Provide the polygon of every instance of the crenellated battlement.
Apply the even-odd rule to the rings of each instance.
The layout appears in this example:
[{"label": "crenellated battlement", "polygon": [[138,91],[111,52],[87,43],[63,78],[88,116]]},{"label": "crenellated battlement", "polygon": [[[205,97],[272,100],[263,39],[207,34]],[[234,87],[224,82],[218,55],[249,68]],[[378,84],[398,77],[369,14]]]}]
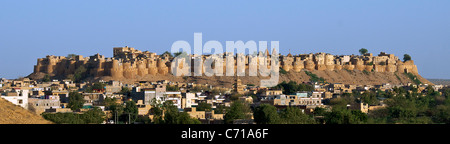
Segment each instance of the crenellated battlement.
[{"label": "crenellated battlement", "polygon": [[[89,76],[95,77],[110,76],[113,78],[136,78],[136,76],[157,75],[166,75],[171,73],[170,69],[173,58],[167,55],[160,56],[155,53],[145,51],[143,52],[130,47],[116,47],[112,49],[114,54],[113,58],[106,58],[102,55],[98,54],[88,57],[84,57],[80,55],[68,58],[63,56],[48,56],[38,59],[34,69],[34,73],[44,73],[53,76],[66,76],[75,74],[76,70],[83,66],[86,69]],[[378,72],[404,72],[418,74],[417,67],[412,60],[403,62],[396,56],[392,54],[388,54],[381,52],[378,56],[374,56],[370,53],[363,55],[333,55],[325,53],[305,54],[291,55],[293,54],[283,55],[279,55],[280,68],[287,71],[299,72],[304,69],[308,70],[331,71],[344,69],[349,70],[369,71]],[[224,53],[221,66],[225,68],[229,61],[236,67],[243,66],[248,70],[250,63],[261,63],[260,59],[254,61],[247,55],[239,57],[235,55],[233,62],[224,58],[228,53]],[[270,68],[271,64],[270,60],[270,56],[267,49],[265,53],[261,52],[258,54],[267,56],[265,60]],[[202,61],[212,57],[210,55],[200,55]],[[196,55],[190,55],[192,62],[198,59],[192,59]],[[237,60],[242,61],[244,65],[238,65]]]}]

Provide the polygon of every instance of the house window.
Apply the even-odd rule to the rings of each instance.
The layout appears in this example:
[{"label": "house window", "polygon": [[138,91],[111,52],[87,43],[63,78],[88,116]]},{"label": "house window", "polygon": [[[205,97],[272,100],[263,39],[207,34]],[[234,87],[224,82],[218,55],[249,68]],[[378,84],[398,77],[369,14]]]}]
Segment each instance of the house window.
[{"label": "house window", "polygon": [[23,104],[23,100],[18,100],[18,102],[19,104]]}]

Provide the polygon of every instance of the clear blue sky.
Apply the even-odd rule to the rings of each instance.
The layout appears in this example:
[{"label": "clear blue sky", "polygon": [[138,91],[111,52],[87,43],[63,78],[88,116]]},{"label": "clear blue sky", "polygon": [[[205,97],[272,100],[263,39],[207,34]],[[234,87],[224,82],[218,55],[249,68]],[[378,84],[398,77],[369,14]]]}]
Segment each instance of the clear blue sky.
[{"label": "clear blue sky", "polygon": [[307,1],[294,0],[290,1],[268,1],[264,0],[254,1],[222,0],[199,0],[188,2],[186,0],[142,1],[87,0],[83,1],[41,0],[37,1],[1,0],[0,5],[0,77],[15,78],[31,74],[37,58],[41,58],[47,55],[58,55],[65,56],[72,53],[88,56],[99,53],[108,57],[112,57],[112,47],[123,46],[128,46],[159,53],[169,51],[173,42],[179,40],[193,41],[193,32],[203,32],[203,42],[210,40],[218,40],[224,45],[226,40],[244,40],[267,41],[276,40],[280,41],[280,50],[282,54],[293,53],[306,53],[325,52],[333,54],[357,54],[360,48],[366,48],[371,52],[377,54],[381,51],[395,54],[402,58],[405,53],[410,54],[418,66],[420,74],[427,78],[443,78],[450,79],[449,71],[450,53],[450,0],[381,0]]}]

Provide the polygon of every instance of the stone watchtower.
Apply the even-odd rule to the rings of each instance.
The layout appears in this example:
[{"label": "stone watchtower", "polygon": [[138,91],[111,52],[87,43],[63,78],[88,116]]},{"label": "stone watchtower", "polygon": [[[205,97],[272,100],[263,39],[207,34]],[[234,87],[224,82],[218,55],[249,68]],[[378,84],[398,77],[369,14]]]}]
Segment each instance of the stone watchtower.
[{"label": "stone watchtower", "polygon": [[236,77],[236,81],[234,85],[234,91],[240,94],[244,94],[244,86],[243,86],[241,81],[237,75]]},{"label": "stone watchtower", "polygon": [[293,63],[294,59],[292,55],[290,53],[286,56],[282,56],[282,64],[281,64],[283,69],[286,71],[290,71],[293,67]]}]

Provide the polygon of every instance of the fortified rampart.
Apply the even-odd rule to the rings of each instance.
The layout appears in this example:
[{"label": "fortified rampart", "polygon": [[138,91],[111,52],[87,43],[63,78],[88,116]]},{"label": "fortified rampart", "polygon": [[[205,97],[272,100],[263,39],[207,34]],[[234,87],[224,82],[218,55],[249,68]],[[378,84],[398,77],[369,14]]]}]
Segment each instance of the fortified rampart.
[{"label": "fortified rampart", "polygon": [[[89,57],[77,56],[68,58],[63,56],[50,56],[38,59],[34,69],[34,73],[44,73],[53,76],[62,76],[67,77],[74,74],[78,71],[86,70],[85,73],[89,76],[95,77],[110,76],[113,78],[126,78],[133,79],[137,76],[156,75],[166,75],[171,73],[171,61],[174,59],[168,55],[159,55],[147,51],[143,52],[129,47],[117,47],[113,49],[114,56],[110,59],[98,54]],[[366,54],[362,56],[354,55],[342,55],[338,56],[324,53],[292,55],[291,54],[279,56],[280,63],[280,67],[286,71],[290,71],[299,72],[304,69],[311,70],[327,71],[342,70],[352,70],[380,72],[404,72],[418,74],[417,67],[412,60],[403,62],[397,57],[392,54],[388,54],[381,52],[377,57],[370,54]],[[214,58],[216,64],[213,64],[212,69],[216,66],[224,66],[223,71],[225,75],[227,65],[234,65],[234,73],[238,67],[245,67],[247,70],[251,64],[258,63],[262,60],[267,62],[269,68],[271,65],[270,56],[266,50],[267,59],[255,59],[247,55],[234,56],[234,60],[225,58],[221,59]],[[201,57],[203,63],[212,55],[204,55],[200,56],[190,55],[192,64]],[[217,63],[219,60],[222,60],[224,64]],[[205,70],[200,70],[203,74]],[[192,67],[191,71],[195,71]],[[265,54],[261,52],[259,54]],[[183,67],[183,65],[178,66]]]}]

